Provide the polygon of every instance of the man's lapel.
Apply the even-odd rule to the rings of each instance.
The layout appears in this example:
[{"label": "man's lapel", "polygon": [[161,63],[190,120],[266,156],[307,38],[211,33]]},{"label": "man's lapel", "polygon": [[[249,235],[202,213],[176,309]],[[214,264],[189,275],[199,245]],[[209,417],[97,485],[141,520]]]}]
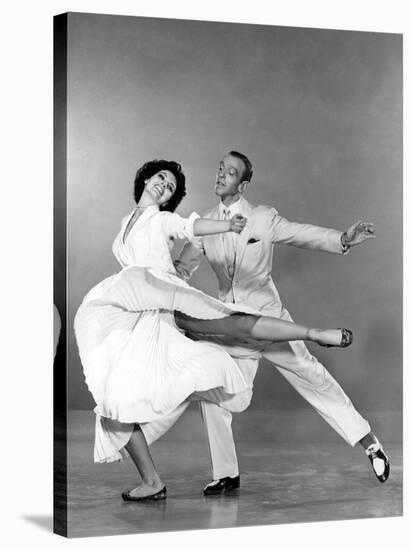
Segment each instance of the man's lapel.
[{"label": "man's lapel", "polygon": [[244,229],[238,236],[237,234],[236,245],[235,264],[234,279],[238,274],[246,248],[248,240],[251,234],[252,228],[254,223],[252,217],[253,210],[251,205],[246,200],[241,197],[242,205],[242,210],[243,214],[247,219],[247,223]]},{"label": "man's lapel", "polygon": [[[245,199],[241,198],[242,203],[242,210],[245,216],[248,219],[247,224],[242,233],[236,236],[235,263],[234,274],[233,279],[237,276],[253,226],[254,222],[252,218],[253,210],[252,206]],[[224,240],[224,233],[212,235],[204,239],[204,245],[208,258],[223,266],[223,271],[228,277],[230,279],[226,268],[227,262],[225,255]],[[211,219],[220,219],[219,205],[207,216]]]},{"label": "man's lapel", "polygon": [[[223,233],[219,234],[211,235],[204,239],[204,247],[207,253],[209,259],[214,260],[219,264],[226,265],[224,244],[223,243]],[[208,215],[208,218],[213,219],[219,220],[220,218],[219,205]]]}]

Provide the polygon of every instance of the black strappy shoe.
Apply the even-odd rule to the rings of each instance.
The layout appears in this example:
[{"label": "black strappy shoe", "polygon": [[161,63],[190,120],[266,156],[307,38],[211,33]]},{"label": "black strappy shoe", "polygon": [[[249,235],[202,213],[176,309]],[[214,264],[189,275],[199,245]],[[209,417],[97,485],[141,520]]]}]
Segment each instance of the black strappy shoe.
[{"label": "black strappy shoe", "polygon": [[370,445],[365,451],[369,459],[374,472],[378,480],[383,483],[388,479],[390,472],[390,464],[389,459],[383,449],[382,445],[377,441],[377,443]]},{"label": "black strappy shoe", "polygon": [[318,342],[320,346],[327,347],[325,348],[335,347],[339,347],[343,348],[347,347],[351,345],[353,341],[353,333],[349,329],[343,328],[339,328],[336,330],[341,330],[342,336],[342,338],[340,344],[336,345],[330,344],[323,344]]},{"label": "black strappy shoe", "polygon": [[133,501],[137,502],[142,501],[155,501],[162,500],[166,499],[167,495],[167,490],[165,485],[161,490],[151,495],[144,496],[140,497],[135,497],[130,495],[130,491],[126,491],[122,492],[122,499],[125,501]]}]

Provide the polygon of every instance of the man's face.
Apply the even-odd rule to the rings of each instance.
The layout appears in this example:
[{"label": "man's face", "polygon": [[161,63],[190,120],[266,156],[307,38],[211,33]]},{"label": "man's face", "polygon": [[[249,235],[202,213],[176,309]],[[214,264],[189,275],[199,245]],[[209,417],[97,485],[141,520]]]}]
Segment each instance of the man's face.
[{"label": "man's face", "polygon": [[222,199],[228,196],[233,196],[239,194],[239,187],[243,180],[243,176],[245,168],[243,161],[235,156],[227,155],[220,161],[216,177],[215,190],[215,194],[219,196]]}]

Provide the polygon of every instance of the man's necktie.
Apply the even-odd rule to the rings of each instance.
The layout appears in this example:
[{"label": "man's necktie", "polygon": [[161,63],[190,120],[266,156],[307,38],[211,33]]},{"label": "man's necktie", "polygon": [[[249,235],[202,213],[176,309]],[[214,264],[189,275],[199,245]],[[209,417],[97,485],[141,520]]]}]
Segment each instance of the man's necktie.
[{"label": "man's necktie", "polygon": [[[223,239],[225,255],[227,266],[227,270],[230,277],[232,279],[234,274],[235,260],[235,253],[234,232],[228,232],[223,234]],[[224,220],[230,220],[232,216],[229,209],[224,209]]]}]

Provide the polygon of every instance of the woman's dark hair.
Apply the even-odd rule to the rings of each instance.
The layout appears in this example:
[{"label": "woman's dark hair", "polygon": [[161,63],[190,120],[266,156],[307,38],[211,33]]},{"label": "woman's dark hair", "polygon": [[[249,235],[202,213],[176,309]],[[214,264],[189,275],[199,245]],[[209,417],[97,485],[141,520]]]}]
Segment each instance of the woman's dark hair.
[{"label": "woman's dark hair", "polygon": [[176,180],[176,190],[168,202],[160,207],[160,210],[174,212],[186,194],[185,183],[185,176],[182,171],[181,165],[173,161],[161,160],[153,160],[146,163],[137,170],[134,182],[134,198],[136,203],[138,203],[144,190],[145,181],[157,173],[163,170],[168,170],[173,174]]}]

